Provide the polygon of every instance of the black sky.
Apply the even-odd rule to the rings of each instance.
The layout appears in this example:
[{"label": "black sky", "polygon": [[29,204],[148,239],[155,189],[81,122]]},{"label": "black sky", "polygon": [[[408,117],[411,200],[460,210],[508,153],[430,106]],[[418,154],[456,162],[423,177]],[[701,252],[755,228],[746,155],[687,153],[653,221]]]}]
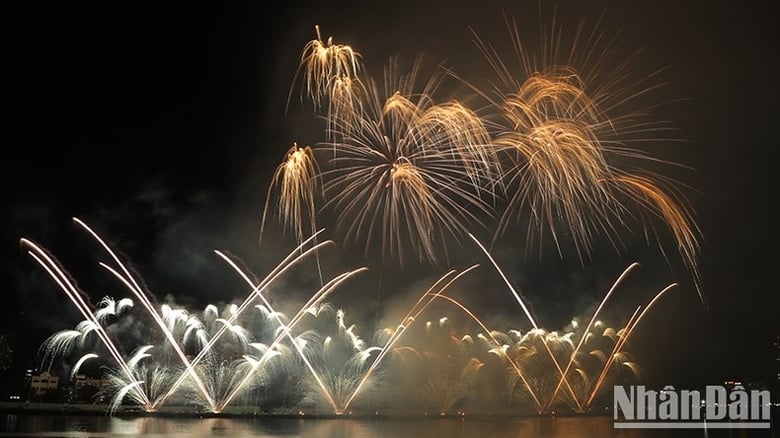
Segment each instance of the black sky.
[{"label": "black sky", "polygon": [[[257,227],[271,173],[292,143],[311,144],[325,139],[306,107],[294,103],[285,114],[286,99],[303,45],[314,37],[315,24],[339,43],[350,44],[377,67],[394,54],[409,59],[422,52],[430,61],[449,60],[455,69],[474,70],[478,54],[471,42],[470,25],[478,33],[498,38],[504,34],[502,11],[533,29],[539,24],[536,1],[398,2],[296,2],[271,10],[256,2],[205,5],[179,1],[160,5],[114,4],[4,5],[4,141],[2,165],[3,208],[0,246],[4,299],[2,325],[37,338],[78,320],[52,283],[19,247],[19,237],[33,238],[59,256],[83,288],[98,298],[112,286],[95,267],[100,250],[70,222],[74,215],[86,220],[126,254],[161,299],[167,292],[198,305],[209,300],[230,300],[241,286],[214,258],[211,249],[230,249],[260,271],[282,254],[256,250]],[[777,82],[773,68],[777,32],[775,7],[762,3],[740,7],[703,1],[587,2],[559,1],[559,22],[571,25],[584,16],[592,24],[603,14],[601,25],[608,32],[623,30],[620,47],[643,50],[636,68],[645,72],[668,66],[659,98],[681,100],[664,108],[660,115],[674,122],[686,143],[673,145],[670,157],[695,169],[685,180],[698,191],[691,197],[702,231],[702,285],[711,309],[704,313],[689,285],[657,308],[635,340],[644,360],[653,364],[654,378],[720,380],[731,377],[767,378],[770,339],[780,332],[776,250],[775,167]],[[585,266],[553,259],[523,261],[509,248],[502,255],[539,314],[558,324],[598,300],[624,267],[635,260],[648,264],[628,287],[626,306],[644,303],[654,290],[676,280],[647,248],[631,254],[600,254]],[[474,303],[487,309],[501,300],[480,296]],[[292,249],[292,242],[280,239],[280,248]]]}]

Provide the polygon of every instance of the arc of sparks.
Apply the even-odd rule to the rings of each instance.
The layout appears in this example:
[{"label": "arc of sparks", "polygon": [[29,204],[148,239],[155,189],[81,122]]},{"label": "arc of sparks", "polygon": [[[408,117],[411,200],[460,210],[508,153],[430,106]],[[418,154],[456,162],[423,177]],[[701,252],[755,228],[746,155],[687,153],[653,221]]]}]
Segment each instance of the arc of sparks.
[{"label": "arc of sparks", "polygon": [[52,278],[74,304],[81,314],[94,325],[95,331],[101,341],[127,378],[133,385],[127,389],[136,391],[139,400],[143,402],[144,408],[148,411],[154,410],[154,406],[145,392],[140,387],[143,383],[138,381],[131,369],[103,327],[91,311],[81,291],[75,286],[62,269],[40,246],[29,240],[22,238],[21,244],[30,248],[27,252]]},{"label": "arc of sparks", "polygon": [[[195,375],[194,368],[203,358],[223,334],[228,331],[228,326],[234,323],[238,317],[251,303],[256,298],[254,294],[258,294],[279,277],[308,256],[313,253],[328,245],[332,245],[333,241],[328,240],[314,244],[312,247],[304,251],[305,246],[314,241],[319,234],[325,230],[320,230],[304,241],[294,249],[278,264],[274,267],[271,271],[253,290],[228,318],[228,325],[222,325],[218,330],[196,356],[161,400],[161,403],[173,395],[189,374]],[[216,254],[222,254],[218,250]]]},{"label": "arc of sparks", "polygon": [[591,404],[604,380],[607,373],[616,356],[622,349],[624,345],[628,340],[633,331],[637,325],[660,298],[670,290],[679,285],[676,283],[672,283],[657,293],[649,303],[635,319],[633,317],[627,324],[623,335],[615,345],[611,354],[590,394],[590,395],[585,405],[588,406]]},{"label": "arc of sparks", "polygon": [[[563,372],[564,376],[568,374],[569,370],[585,340],[587,334],[590,330],[604,305],[619,285],[628,274],[631,271],[639,266],[639,263],[635,262],[626,268],[612,285],[592,316],[576,347],[571,354],[570,358]],[[549,409],[560,389],[564,379],[561,379],[553,392],[551,397],[548,402],[546,407]]]},{"label": "arc of sparks", "polygon": [[[480,241],[470,232],[469,235],[488,258],[521,307],[531,323],[535,330],[539,330],[539,327],[522,299],[512,285],[495,260]],[[548,344],[546,338],[542,336],[542,342],[545,348],[568,390],[579,410],[581,410],[582,406],[575,392],[562,369],[559,362],[555,357]]]},{"label": "arc of sparks", "polygon": [[[256,295],[268,309],[270,314],[274,315],[282,330],[263,356],[257,363],[258,366],[264,362],[265,356],[270,353],[284,336],[290,339],[295,348],[335,411],[338,411],[338,406],[320,377],[302,350],[302,348],[292,335],[291,330],[301,319],[311,306],[315,305],[327,296],[330,292],[347,279],[368,269],[363,267],[350,271],[341,274],[326,284],[302,306],[288,324],[284,323],[268,301],[257,289],[258,288],[244,271],[232,260],[217,250],[218,255],[230,265],[249,286],[253,288],[252,295]],[[257,367],[253,366],[242,381],[224,402],[223,409],[244,385]]]},{"label": "arc of sparks", "polygon": [[[152,304],[150,300],[126,267],[108,244],[93,230],[85,223],[77,218],[73,218],[74,222],[86,230],[105,250],[120,268],[122,273],[103,262],[99,264],[119,279],[141,302],[162,332],[181,361],[181,362],[187,369],[191,368],[190,362],[184,353],[168,327]],[[200,378],[195,373],[191,377],[201,393],[205,398],[212,410],[216,407],[215,401]]]},{"label": "arc of sparks", "polygon": [[[489,329],[477,316],[461,303],[451,297],[444,295],[439,295],[435,298],[445,299],[458,307],[479,325],[491,340],[499,347],[502,345],[494,335],[492,330]],[[537,395],[533,390],[520,367],[513,358],[503,352],[503,355],[508,361],[521,380],[536,404],[537,412],[541,413],[544,409]]]},{"label": "arc of sparks", "polygon": [[391,336],[379,352],[351,395],[344,404],[342,411],[348,410],[347,409],[362,387],[375,370],[387,353],[393,347],[404,332],[431,303],[446,290],[457,280],[467,273],[477,268],[479,265],[475,264],[455,275],[433,294],[431,291],[448,278],[458,271],[450,270],[438,279],[418,300],[399,323]]}]

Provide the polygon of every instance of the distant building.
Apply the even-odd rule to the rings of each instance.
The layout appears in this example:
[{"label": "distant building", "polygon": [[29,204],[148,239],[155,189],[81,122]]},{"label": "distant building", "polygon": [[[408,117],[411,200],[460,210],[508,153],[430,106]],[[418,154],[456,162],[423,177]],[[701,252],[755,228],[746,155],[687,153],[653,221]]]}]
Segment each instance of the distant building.
[{"label": "distant building", "polygon": [[107,379],[100,377],[90,377],[80,374],[75,377],[75,385],[76,391],[87,387],[91,387],[99,389],[107,382]]},{"label": "distant building", "polygon": [[15,363],[14,349],[16,337],[14,332],[5,331],[0,331],[0,400],[4,400],[9,399],[12,394],[21,398],[20,395],[18,372],[14,369]]},{"label": "distant building", "polygon": [[51,391],[57,390],[59,383],[59,377],[52,375],[49,371],[45,371],[38,374],[31,375],[30,388],[33,395],[39,396]]},{"label": "distant building", "polygon": [[91,377],[81,374],[74,376],[72,387],[68,391],[67,399],[70,402],[78,403],[83,402],[94,402],[100,391],[107,382],[107,379],[102,377]]},{"label": "distant building", "polygon": [[26,368],[24,373],[23,382],[23,387],[27,392],[27,396],[26,394],[25,400],[29,401],[31,399],[32,391],[31,385],[33,373],[33,369]]},{"label": "distant building", "polygon": [[9,333],[4,332],[0,334],[0,372],[5,373],[13,368],[15,336]]}]

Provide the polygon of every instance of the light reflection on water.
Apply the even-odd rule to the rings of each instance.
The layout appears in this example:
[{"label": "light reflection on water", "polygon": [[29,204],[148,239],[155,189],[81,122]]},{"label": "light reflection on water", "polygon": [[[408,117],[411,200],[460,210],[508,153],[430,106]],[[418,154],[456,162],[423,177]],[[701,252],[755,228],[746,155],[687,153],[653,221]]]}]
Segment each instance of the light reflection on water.
[{"label": "light reflection on water", "polygon": [[667,438],[696,437],[711,438],[776,438],[773,430],[728,429],[724,430],[676,430],[614,429],[611,417],[523,418],[370,419],[254,418],[202,418],[145,417],[131,418],[80,415],[76,416],[56,415],[0,414],[4,427],[0,436],[75,437],[154,436],[167,438],[213,436],[248,437],[305,437],[326,438],[349,437],[381,438],[390,437],[504,438],[515,437],[552,438],[589,438],[593,437],[648,438],[662,437]]}]

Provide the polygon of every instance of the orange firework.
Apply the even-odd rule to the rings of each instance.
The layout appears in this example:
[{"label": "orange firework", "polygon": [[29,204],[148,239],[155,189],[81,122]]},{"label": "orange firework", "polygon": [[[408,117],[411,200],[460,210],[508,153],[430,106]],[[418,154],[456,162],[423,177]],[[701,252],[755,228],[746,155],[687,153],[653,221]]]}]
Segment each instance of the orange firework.
[{"label": "orange firework", "polygon": [[[261,223],[260,234],[261,241],[272,193],[275,188],[279,188],[278,203],[276,211],[280,219],[286,228],[294,233],[298,244],[305,239],[305,233],[310,231],[310,235],[314,235],[316,231],[316,222],[315,199],[317,192],[317,166],[313,156],[311,147],[307,146],[302,148],[294,143],[288,151],[283,162],[277,167],[268,190]],[[310,226],[310,230],[303,230],[307,221]]]},{"label": "orange firework", "polygon": [[[295,76],[297,81],[298,75],[303,72],[301,95],[302,100],[306,94],[312,101],[316,112],[323,106],[323,99],[327,100],[329,118],[349,110],[356,101],[360,86],[358,75],[361,69],[361,55],[348,45],[334,44],[331,36],[324,42],[321,36],[319,26],[315,26],[317,37],[306,44],[302,50],[299,67]],[[287,103],[292,94],[293,88],[291,88]]]},{"label": "orange firework", "polygon": [[629,68],[637,53],[630,55],[613,67],[607,65],[608,54],[616,51],[616,38],[610,39],[598,31],[586,35],[582,21],[572,39],[569,51],[563,52],[563,33],[553,20],[552,30],[543,30],[542,39],[550,43],[535,54],[523,45],[516,22],[507,21],[508,28],[518,62],[516,69],[505,61],[492,46],[476,37],[476,44],[499,79],[491,94],[481,93],[489,102],[497,119],[491,127],[494,142],[504,154],[502,172],[506,194],[505,203],[494,238],[502,237],[516,220],[527,223],[526,234],[527,243],[541,246],[544,235],[550,236],[563,257],[562,239],[571,239],[580,260],[589,257],[598,238],[604,238],[616,248],[621,247],[623,231],[634,232],[637,225],[645,235],[652,235],[661,247],[661,241],[652,223],[653,218],[663,221],[669,230],[684,263],[693,275],[698,290],[699,286],[698,261],[700,232],[686,203],[681,186],[653,171],[649,167],[675,164],[639,149],[641,144],[660,141],[658,134],[668,128],[664,124],[654,122],[646,108],[636,110],[639,98],[658,87],[647,82],[656,74],[634,79]]},{"label": "orange firework", "polygon": [[337,139],[327,145],[333,149],[332,167],[323,172],[326,206],[336,211],[339,230],[346,239],[363,243],[367,252],[374,245],[381,247],[382,253],[403,263],[409,251],[420,261],[439,261],[444,242],[462,236],[476,223],[480,223],[480,215],[491,214],[491,209],[481,198],[485,191],[484,179],[495,174],[493,158],[484,150],[489,141],[489,136],[479,117],[454,99],[441,104],[434,103],[433,94],[442,81],[442,75],[433,75],[420,91],[415,91],[415,81],[420,69],[419,58],[408,75],[399,75],[397,63],[391,63],[385,71],[384,93],[371,79],[366,82],[367,99],[360,112],[340,115],[331,120]]}]

